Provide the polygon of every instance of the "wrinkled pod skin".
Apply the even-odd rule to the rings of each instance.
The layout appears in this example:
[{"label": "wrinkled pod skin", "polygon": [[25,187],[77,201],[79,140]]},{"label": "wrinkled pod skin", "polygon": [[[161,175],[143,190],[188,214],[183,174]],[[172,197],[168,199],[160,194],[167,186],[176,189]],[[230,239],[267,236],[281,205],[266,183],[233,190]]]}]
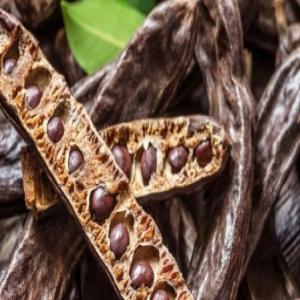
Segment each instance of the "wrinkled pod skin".
[{"label": "wrinkled pod skin", "polygon": [[[259,191],[259,197],[255,203],[252,223],[254,228],[250,235],[249,247],[250,255],[254,247],[251,243],[256,243],[260,236],[265,222],[275,201],[277,200],[273,214],[269,222],[274,236],[277,240],[282,252],[280,259],[284,260],[286,267],[282,270],[289,273],[284,278],[293,278],[290,287],[294,286],[293,282],[297,282],[299,270],[297,261],[299,261],[297,249],[299,248],[297,241],[298,229],[294,220],[298,211],[297,198],[296,194],[299,188],[299,180],[296,173],[296,168],[293,164],[297,158],[299,150],[299,137],[298,130],[299,126],[297,116],[299,112],[299,95],[298,91],[299,73],[299,36],[297,32],[300,24],[293,24],[287,28],[286,32],[281,36],[277,54],[277,61],[278,69],[271,79],[260,101],[258,109],[258,137],[256,170],[259,177],[255,189]],[[295,294],[290,297],[299,297]]]},{"label": "wrinkled pod skin", "polygon": [[247,252],[245,269],[249,261],[261,234],[267,217],[271,208],[279,195],[280,190],[298,155],[300,142],[299,137],[299,132],[300,92],[298,88],[298,84],[300,79],[300,51],[296,50],[285,60],[272,77],[259,103],[257,118],[257,129],[256,133],[257,143],[256,170],[255,177],[257,181],[254,190],[256,197],[253,206],[253,210],[251,224],[247,246]]},{"label": "wrinkled pod skin", "polygon": [[[196,38],[195,25],[196,2],[185,0],[174,0],[162,2],[152,11],[123,52],[116,66],[109,75],[99,94],[91,111],[91,118],[97,128],[115,123],[120,122],[160,115],[171,105],[175,95],[182,81],[186,76],[190,67],[193,63],[193,52]],[[155,41],[155,50],[153,47],[153,41]],[[139,107],[138,111],[135,110],[134,107]],[[131,82],[130,86],[125,83]]]},{"label": "wrinkled pod skin", "polygon": [[252,185],[253,181],[253,156],[252,137],[254,112],[253,107],[253,99],[246,81],[243,69],[243,50],[242,31],[237,1],[198,1],[198,33],[195,51],[197,60],[205,81],[209,100],[210,114],[223,124],[229,134],[232,141],[232,148],[226,183],[222,179],[214,185],[216,190],[210,196],[209,201],[216,203],[215,212],[210,220],[205,246],[198,243],[194,250],[188,282],[196,299],[235,299],[241,276],[250,218]]},{"label": "wrinkled pod skin", "polygon": [[[0,104],[3,111],[28,143],[32,145],[47,175],[77,224],[99,263],[104,267],[120,297],[128,299],[139,297],[149,297],[158,283],[162,281],[174,289],[177,299],[193,299],[189,291],[174,259],[163,244],[159,230],[151,217],[144,212],[128,189],[128,180],[116,163],[110,151],[96,131],[83,106],[75,101],[67,87],[62,76],[55,72],[45,59],[32,37],[14,18],[0,10],[0,18],[5,30],[0,48],[0,52],[4,61],[9,58],[9,50],[16,41],[23,54],[18,58],[12,71],[8,75],[3,69],[0,78],[1,95]],[[117,219],[126,223],[131,233],[130,243],[123,255],[127,259],[117,259],[114,254],[109,248],[109,239],[106,234]],[[154,274],[154,280],[148,288],[137,285],[127,285],[129,271],[141,260],[141,256],[149,262]],[[41,72],[34,83],[41,89],[42,97],[39,105],[33,109],[27,107],[24,102],[24,82],[32,77],[32,72]],[[84,158],[84,165],[73,174],[69,174],[66,166],[69,153],[74,147],[79,148]],[[39,80],[42,75],[47,83],[42,86]],[[105,204],[108,198],[113,199],[109,207]],[[19,87],[19,93],[14,93],[15,87]],[[132,218],[134,226],[130,225]],[[99,189],[104,191],[98,194]],[[55,123],[51,122],[55,118]]]},{"label": "wrinkled pod skin", "polygon": [[[194,192],[202,188],[210,181],[218,176],[225,167],[229,151],[229,142],[223,129],[211,118],[204,116],[192,116],[190,117],[183,117],[159,119],[148,119],[119,124],[100,131],[98,132],[112,152],[116,161],[125,174],[129,177],[129,185],[130,189],[135,196],[140,201],[144,202],[155,199],[160,200],[167,198],[175,194],[184,194]],[[147,145],[153,145],[158,162],[157,170],[151,176],[151,180],[146,185],[143,180],[140,150],[145,151]],[[36,213],[45,211],[58,203],[58,197],[54,197],[51,193],[49,198],[45,192],[45,197],[36,197],[28,195],[25,199],[29,208],[33,209]],[[24,166],[23,171],[25,178],[25,191],[30,190],[40,182],[44,183],[38,180],[39,174],[34,170],[38,167],[29,161],[34,161],[34,157],[28,157],[28,164]],[[173,170],[169,155],[173,149],[177,150],[179,147],[183,147],[187,153],[186,161],[179,170]],[[197,152],[203,144],[207,144],[208,146]],[[43,203],[37,203],[41,199]],[[123,161],[127,161],[125,165]]]}]

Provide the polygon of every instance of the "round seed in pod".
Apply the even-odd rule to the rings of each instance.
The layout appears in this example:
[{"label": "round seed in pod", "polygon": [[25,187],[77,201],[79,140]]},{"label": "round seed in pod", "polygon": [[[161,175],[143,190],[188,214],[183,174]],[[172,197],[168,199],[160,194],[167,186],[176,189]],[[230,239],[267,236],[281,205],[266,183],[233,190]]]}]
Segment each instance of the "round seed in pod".
[{"label": "round seed in pod", "polygon": [[114,207],[114,197],[106,192],[102,187],[98,187],[91,193],[90,198],[90,211],[93,218],[97,221],[101,221],[109,216],[112,211]]},{"label": "round seed in pod", "polygon": [[161,289],[157,289],[159,290],[156,290],[152,298],[152,300],[170,300],[170,298],[168,294],[165,290]]},{"label": "round seed in pod", "polygon": [[131,270],[130,275],[131,281],[131,285],[134,289],[138,289],[140,286],[144,285],[150,288],[153,283],[154,277],[154,275],[153,270],[148,262],[144,260],[143,260],[134,264]]},{"label": "round seed in pod", "polygon": [[84,158],[80,150],[74,149],[73,151],[72,149],[69,155],[68,164],[68,168],[69,174],[70,174],[76,171],[82,164],[84,160]]},{"label": "round seed in pod", "polygon": [[124,173],[129,177],[132,163],[132,159],[126,147],[119,145],[115,145],[112,150],[112,153],[117,163]]},{"label": "round seed in pod", "polygon": [[109,236],[110,240],[110,248],[111,250],[115,255],[118,260],[125,252],[129,244],[129,234],[127,228],[124,224],[120,223],[116,225],[115,225],[112,229]]},{"label": "round seed in pod", "polygon": [[10,58],[6,60],[3,65],[3,69],[6,74],[11,74],[16,64],[16,60],[12,58]]},{"label": "round seed in pod", "polygon": [[152,146],[149,146],[147,150],[144,151],[141,157],[141,171],[143,179],[145,184],[148,184],[151,177],[154,172],[156,171],[157,163],[156,149],[151,145]]},{"label": "round seed in pod", "polygon": [[179,172],[183,167],[186,163],[188,158],[188,152],[183,146],[179,146],[174,148],[169,152],[168,157],[169,162],[172,167],[172,170],[175,172]]},{"label": "round seed in pod", "polygon": [[37,107],[40,102],[41,98],[41,92],[37,86],[31,86],[27,88],[25,94],[25,101],[28,107],[32,109],[36,107]]},{"label": "round seed in pod", "polygon": [[62,137],[64,133],[64,126],[62,121],[58,116],[54,116],[56,117],[51,118],[47,126],[47,133],[49,138],[53,143],[57,143]]},{"label": "round seed in pod", "polygon": [[206,165],[211,161],[212,157],[212,150],[210,141],[203,141],[196,147],[195,151],[195,155],[200,166],[204,166]]}]

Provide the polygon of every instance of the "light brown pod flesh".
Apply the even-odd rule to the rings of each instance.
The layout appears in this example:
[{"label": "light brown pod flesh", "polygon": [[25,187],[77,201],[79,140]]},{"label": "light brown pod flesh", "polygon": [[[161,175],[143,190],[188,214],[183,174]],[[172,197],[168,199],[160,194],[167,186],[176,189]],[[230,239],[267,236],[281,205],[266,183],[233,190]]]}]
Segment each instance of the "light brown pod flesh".
[{"label": "light brown pod flesh", "polygon": [[[152,119],[148,119],[119,124],[99,131],[100,135],[114,154],[116,147],[121,147],[123,151],[127,151],[130,158],[129,185],[131,191],[139,201],[144,201],[155,199],[161,200],[176,194],[191,192],[201,189],[204,185],[216,177],[222,170],[226,163],[228,155],[228,141],[224,130],[213,118],[198,115],[196,116],[172,118]],[[148,184],[145,184],[142,179],[140,157],[142,152],[149,147],[150,144],[156,149],[157,161],[157,170],[153,174]],[[31,197],[31,203],[26,206],[37,212],[42,212],[58,203],[57,198],[52,195],[48,199],[45,197]],[[169,158],[172,149],[176,149],[180,147],[184,148],[187,154],[187,160],[181,169],[173,171]],[[202,155],[202,164],[197,157],[195,152],[205,143],[209,144],[209,160],[206,155]],[[26,164],[27,170],[23,168],[24,175],[28,174],[37,175],[36,171],[27,169],[32,168],[34,169],[39,168],[33,164]],[[29,178],[25,177],[24,184],[26,192],[26,185],[30,190],[32,185],[38,184],[41,181],[29,182]],[[28,161],[35,160],[34,156]],[[37,203],[41,199],[44,203]],[[202,153],[205,153],[205,149],[202,149]]]},{"label": "light brown pod flesh", "polygon": [[[0,104],[3,111],[25,139],[34,149],[36,154],[43,166],[45,172],[57,190],[71,214],[77,222],[88,244],[101,264],[107,272],[119,296],[125,299],[143,299],[150,298],[154,290],[161,284],[165,284],[174,291],[174,299],[193,299],[186,285],[175,260],[163,244],[161,235],[153,219],[144,212],[128,189],[128,181],[126,177],[117,165],[109,149],[96,131],[83,106],[75,101],[70,92],[63,77],[57,73],[47,62],[31,34],[14,18],[0,9],[1,36],[0,43],[0,54],[2,62],[12,58],[16,59],[16,63],[10,74],[5,74],[2,69],[0,75]],[[120,259],[116,259],[109,246],[109,228],[118,222],[124,222],[129,230],[130,242],[125,252]],[[148,286],[142,285],[135,289],[131,285],[130,273],[133,267],[141,261],[146,260],[153,270],[153,283]],[[93,195],[100,186],[103,190],[106,197],[113,197],[115,201],[112,210],[107,218],[97,222],[92,218],[90,203],[95,208],[99,203],[97,197]],[[27,107],[24,101],[24,97],[27,84],[35,84],[41,91],[41,99],[39,105],[33,109]],[[72,174],[68,173],[67,165],[69,152],[76,146],[84,156],[84,165]],[[49,121],[56,117],[60,119],[53,125],[49,126]]]}]

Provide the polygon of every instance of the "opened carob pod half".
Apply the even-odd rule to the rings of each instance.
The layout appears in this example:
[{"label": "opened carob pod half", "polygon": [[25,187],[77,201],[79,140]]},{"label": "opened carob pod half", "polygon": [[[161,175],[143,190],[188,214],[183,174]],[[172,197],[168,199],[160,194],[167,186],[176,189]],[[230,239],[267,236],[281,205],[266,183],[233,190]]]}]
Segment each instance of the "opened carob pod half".
[{"label": "opened carob pod half", "polygon": [[[172,299],[193,299],[178,268],[176,261],[163,244],[159,230],[151,217],[144,212],[128,189],[128,180],[116,163],[109,149],[97,133],[84,108],[72,97],[63,77],[54,71],[45,59],[35,40],[15,18],[0,9],[1,33],[0,53],[2,64],[8,59],[13,59],[15,64],[8,74],[2,67],[0,75],[0,107],[25,139],[33,148],[45,171],[73,217],[77,222],[88,244],[97,258],[106,271],[120,297],[127,299],[143,299],[150,298],[163,283],[167,290],[172,290]],[[128,245],[124,253],[115,255],[110,238],[112,230],[120,223],[124,224],[128,233]],[[68,160],[70,153],[74,149],[79,149],[84,159],[81,166],[71,174],[68,169]],[[27,87],[38,86],[41,94],[39,102],[34,108],[27,105],[25,96]],[[145,271],[149,274],[144,279]]]},{"label": "opened carob pod half", "polygon": [[170,196],[175,193],[184,193],[200,189],[206,183],[220,173],[225,165],[228,154],[228,141],[224,130],[213,118],[197,115],[199,116],[153,119],[148,119],[119,124],[100,131],[101,136],[111,150],[117,162],[129,179],[130,188],[136,198],[143,199],[155,198],[160,199]]}]

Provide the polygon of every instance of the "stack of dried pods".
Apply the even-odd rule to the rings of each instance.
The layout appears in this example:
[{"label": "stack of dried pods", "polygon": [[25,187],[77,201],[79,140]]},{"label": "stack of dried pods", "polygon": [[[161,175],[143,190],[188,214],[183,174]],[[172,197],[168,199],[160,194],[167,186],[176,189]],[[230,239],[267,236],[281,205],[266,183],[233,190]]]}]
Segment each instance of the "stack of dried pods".
[{"label": "stack of dried pods", "polygon": [[[210,299],[292,299],[300,297],[300,208],[297,158],[300,144],[299,116],[300,112],[300,26],[300,3],[294,0],[272,2],[241,0],[169,0],[157,5],[119,57],[93,75],[85,77],[71,54],[62,28],[44,25],[58,18],[58,0],[0,1],[0,106],[4,114],[0,124],[0,191],[0,299],[148,299],[157,300]],[[57,34],[54,42],[42,38],[47,31]],[[21,23],[30,27],[35,37]]]}]

